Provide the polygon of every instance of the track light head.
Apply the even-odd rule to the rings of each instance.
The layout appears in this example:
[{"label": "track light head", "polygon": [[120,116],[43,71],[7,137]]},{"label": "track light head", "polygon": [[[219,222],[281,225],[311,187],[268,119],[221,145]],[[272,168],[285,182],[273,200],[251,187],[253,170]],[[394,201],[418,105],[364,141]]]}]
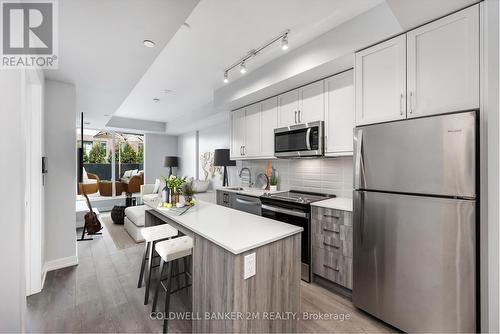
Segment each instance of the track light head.
[{"label": "track light head", "polygon": [[243,61],[242,63],[241,61],[240,68],[240,72],[241,74],[245,74],[247,71],[245,61]]},{"label": "track light head", "polygon": [[288,34],[285,34],[282,38],[281,43],[281,47],[283,51],[284,51],[288,50],[289,46],[288,45]]},{"label": "track light head", "polygon": [[226,70],[224,73],[224,77],[223,81],[224,83],[228,83],[229,82],[228,77],[228,73]]}]

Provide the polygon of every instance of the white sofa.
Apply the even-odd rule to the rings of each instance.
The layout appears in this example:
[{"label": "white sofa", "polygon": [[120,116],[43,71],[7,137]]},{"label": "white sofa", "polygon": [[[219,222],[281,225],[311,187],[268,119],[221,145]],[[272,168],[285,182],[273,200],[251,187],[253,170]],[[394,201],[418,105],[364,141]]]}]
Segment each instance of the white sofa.
[{"label": "white sofa", "polygon": [[137,206],[131,206],[126,208],[125,211],[124,225],[125,229],[128,233],[136,242],[140,242],[145,241],[141,234],[141,230],[145,227],[145,212],[148,206],[144,205],[139,205]]},{"label": "white sofa", "polygon": [[[154,193],[155,184],[143,184],[145,185],[141,185],[141,196],[143,201],[149,201],[156,200],[156,199],[161,191],[161,189]],[[161,188],[162,188],[161,184],[160,187]]]}]

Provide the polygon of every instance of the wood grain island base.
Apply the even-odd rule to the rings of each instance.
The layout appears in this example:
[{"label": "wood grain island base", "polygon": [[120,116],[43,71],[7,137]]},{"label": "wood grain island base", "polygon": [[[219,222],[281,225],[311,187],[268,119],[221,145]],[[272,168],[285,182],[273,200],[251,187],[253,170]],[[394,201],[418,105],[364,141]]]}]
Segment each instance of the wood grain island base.
[{"label": "wood grain island base", "polygon": [[[169,216],[168,212],[157,210],[154,203],[150,203],[151,210],[146,211],[146,226],[167,223],[178,229],[180,233],[191,236],[194,240],[191,271],[193,276],[192,295],[193,318],[192,323],[192,332],[296,332],[300,315],[300,277],[301,229],[297,227],[254,215],[207,203],[203,203],[197,212],[188,212],[181,216]],[[224,234],[241,224],[241,234],[248,228],[260,229],[262,233],[258,235],[249,234],[247,238],[259,245],[249,249],[250,242],[243,250],[234,248],[230,243],[226,243]],[[217,230],[207,234],[206,225],[211,226],[210,216],[216,214],[229,215],[232,226],[228,231],[220,231],[221,237],[217,239]],[[256,275],[244,280],[244,256],[256,253]],[[217,222],[213,222],[214,228],[224,229],[219,218]],[[206,218],[204,222],[197,222],[197,216]]]}]

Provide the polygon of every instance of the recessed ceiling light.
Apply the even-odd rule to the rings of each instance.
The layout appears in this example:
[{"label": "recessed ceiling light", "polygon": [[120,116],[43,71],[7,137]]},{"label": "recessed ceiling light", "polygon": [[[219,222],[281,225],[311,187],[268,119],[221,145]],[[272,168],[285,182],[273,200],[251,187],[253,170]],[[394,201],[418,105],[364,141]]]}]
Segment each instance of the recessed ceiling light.
[{"label": "recessed ceiling light", "polygon": [[174,90],[167,89],[163,89],[162,88],[161,93],[166,94],[172,93],[173,91]]},{"label": "recessed ceiling light", "polygon": [[110,117],[112,115],[106,114],[103,115],[106,117]]},{"label": "recessed ceiling light", "polygon": [[152,99],[154,100],[153,101],[156,103],[157,103],[161,100],[160,99],[156,97]]},{"label": "recessed ceiling light", "polygon": [[183,26],[189,29],[191,28],[190,23],[189,25],[186,21],[185,23],[184,21]]},{"label": "recessed ceiling light", "polygon": [[228,83],[229,82],[228,78],[228,74],[226,70],[224,73],[224,77],[223,81],[224,83]]},{"label": "recessed ceiling light", "polygon": [[243,61],[242,63],[241,61],[240,68],[240,72],[241,74],[245,74],[247,71],[245,63],[245,61]]},{"label": "recessed ceiling light", "polygon": [[151,40],[147,40],[147,39],[143,41],[143,44],[147,47],[151,48],[155,47],[156,43]]},{"label": "recessed ceiling light", "polygon": [[91,123],[92,122],[87,122],[89,121],[83,123],[86,125],[90,125]]}]

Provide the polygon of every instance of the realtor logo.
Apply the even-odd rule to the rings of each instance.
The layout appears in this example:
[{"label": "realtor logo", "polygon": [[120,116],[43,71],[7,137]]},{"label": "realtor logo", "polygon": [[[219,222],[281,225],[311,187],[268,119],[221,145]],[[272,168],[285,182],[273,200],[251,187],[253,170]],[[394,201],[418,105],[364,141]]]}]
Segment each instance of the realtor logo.
[{"label": "realtor logo", "polygon": [[34,68],[53,69],[57,68],[57,17],[56,13],[57,9],[57,3],[53,0],[38,1],[38,0],[17,1],[11,0],[0,0],[2,21],[1,28],[1,68]]}]

